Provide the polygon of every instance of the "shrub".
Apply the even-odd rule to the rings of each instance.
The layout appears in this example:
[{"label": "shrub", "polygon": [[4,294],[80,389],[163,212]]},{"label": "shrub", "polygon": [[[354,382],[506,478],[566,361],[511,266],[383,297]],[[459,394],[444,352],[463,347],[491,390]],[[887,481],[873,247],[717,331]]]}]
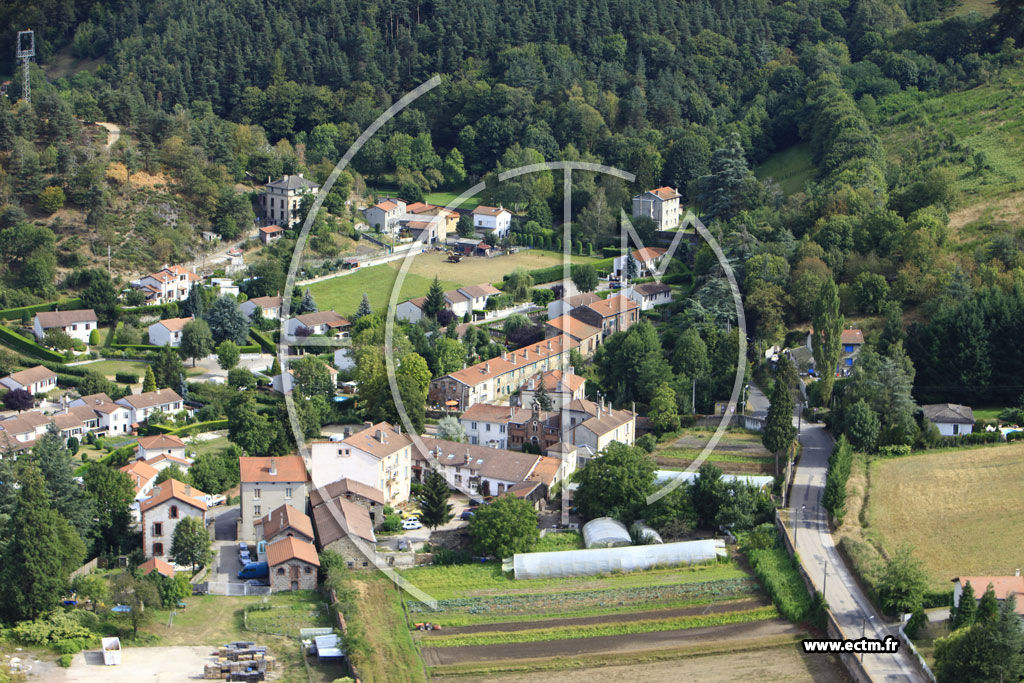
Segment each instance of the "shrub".
[{"label": "shrub", "polygon": [[139,379],[138,374],[130,373],[123,373],[119,372],[115,374],[115,381],[119,383],[126,384],[133,384],[138,383]]},{"label": "shrub", "polygon": [[402,525],[401,517],[396,514],[389,515],[386,515],[383,523],[380,529],[385,532],[396,532],[401,531]]},{"label": "shrub", "polygon": [[70,667],[72,662],[73,658],[71,654],[65,654],[61,655],[58,661],[58,665],[61,667],[66,668]]},{"label": "shrub", "polygon": [[882,457],[898,457],[908,455],[911,453],[911,448],[909,445],[901,444],[891,445],[879,447],[878,451],[878,455]]}]

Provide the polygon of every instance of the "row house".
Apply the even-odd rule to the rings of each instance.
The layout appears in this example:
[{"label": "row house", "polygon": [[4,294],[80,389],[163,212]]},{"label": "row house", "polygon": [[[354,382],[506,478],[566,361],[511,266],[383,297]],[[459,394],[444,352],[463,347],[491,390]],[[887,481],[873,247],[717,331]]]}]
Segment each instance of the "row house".
[{"label": "row house", "polygon": [[54,330],[64,332],[73,339],[83,342],[88,343],[91,332],[98,328],[98,318],[93,309],[79,309],[75,310],[40,312],[35,315],[33,325],[33,331],[36,338],[41,341],[49,330]]},{"label": "row house", "polygon": [[346,478],[378,490],[384,494],[386,504],[395,507],[409,501],[412,470],[412,440],[401,429],[386,422],[381,422],[374,425],[365,425],[363,429],[339,442],[323,441],[312,442],[310,446],[313,483],[318,487]]},{"label": "row house", "polygon": [[152,305],[183,301],[187,299],[192,287],[201,280],[195,273],[180,265],[171,265],[133,282],[133,286],[143,291],[147,303]]},{"label": "row house", "polygon": [[603,402],[597,403],[583,399],[573,399],[558,410],[542,411],[536,405],[516,410],[509,422],[509,448],[521,449],[526,442],[545,453],[557,447],[560,442],[578,451],[577,460],[581,466],[613,442],[632,445],[636,438],[636,415],[634,410],[617,410]]},{"label": "row house", "polygon": [[98,423],[96,429],[97,434],[115,435],[122,434],[129,434],[132,430],[132,412],[129,407],[113,401],[109,396],[103,393],[84,396],[73,400],[68,405],[72,407],[86,406],[96,413]]},{"label": "row house", "polygon": [[454,400],[456,409],[466,410],[474,404],[505,400],[529,378],[538,373],[567,367],[570,351],[578,346],[578,342],[561,337],[554,337],[499,356],[430,381],[429,399],[433,404],[442,405]]},{"label": "row house", "polygon": [[573,309],[591,304],[602,300],[601,297],[591,292],[588,292],[553,300],[547,305],[547,319],[552,320],[569,314]]},{"label": "row house", "polygon": [[348,569],[371,569],[374,565],[371,558],[375,550],[376,537],[374,531],[374,525],[367,508],[342,496],[330,498],[313,507],[313,521],[318,545],[323,550],[330,550],[339,554]]},{"label": "row house", "polygon": [[257,531],[258,523],[266,513],[283,505],[289,505],[305,509],[309,486],[309,478],[303,458],[298,455],[275,457],[240,457],[240,528],[237,535],[240,540],[254,542],[258,540]]},{"label": "row house", "polygon": [[600,329],[602,334],[602,341],[613,334],[626,331],[638,321],[639,307],[636,302],[621,294],[574,309],[570,312],[571,316],[593,327]]},{"label": "row house", "polygon": [[20,452],[31,448],[37,439],[44,434],[51,422],[51,418],[37,411],[26,411],[14,417],[0,420],[0,449]]},{"label": "row house", "polygon": [[422,437],[428,454],[419,456],[424,462],[423,471],[433,467],[443,474],[451,487],[467,492],[471,495],[500,496],[520,484],[527,481],[540,464],[548,460],[547,456],[455,442],[427,437]]},{"label": "row house", "polygon": [[577,343],[580,354],[585,358],[591,357],[595,352],[601,341],[602,335],[602,330],[568,314],[549,320],[545,324],[545,338],[549,339],[564,336]]},{"label": "row house", "polygon": [[57,387],[57,374],[45,367],[39,365],[28,369],[13,373],[0,379],[0,384],[10,390],[24,390],[34,395],[47,393]]},{"label": "row house", "polygon": [[169,479],[152,488],[150,496],[139,503],[143,541],[143,550],[147,558],[169,558],[173,535],[178,523],[187,517],[195,517],[206,525],[207,495],[191,486],[173,479]]}]

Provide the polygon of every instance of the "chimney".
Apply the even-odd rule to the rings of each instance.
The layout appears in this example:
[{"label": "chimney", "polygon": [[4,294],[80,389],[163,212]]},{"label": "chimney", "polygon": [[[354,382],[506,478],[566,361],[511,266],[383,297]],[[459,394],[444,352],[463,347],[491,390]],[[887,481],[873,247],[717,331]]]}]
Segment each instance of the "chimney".
[{"label": "chimney", "polygon": [[514,366],[517,362],[517,357],[515,353],[511,353],[513,354],[510,354],[511,358],[511,362]]},{"label": "chimney", "polygon": [[401,435],[402,433],[402,427],[399,423],[398,425],[395,425],[395,430],[397,434]]},{"label": "chimney", "polygon": [[1020,568],[1017,568],[1015,571],[1015,576],[1019,577],[1020,575],[1021,577],[1021,572]]},{"label": "chimney", "polygon": [[490,371],[489,365],[489,361],[484,363],[484,372],[487,373]]},{"label": "chimney", "polygon": [[368,429],[372,427],[373,423],[369,421],[365,421],[361,424],[363,424],[363,430]]},{"label": "chimney", "polygon": [[275,458],[271,458],[270,461],[269,473],[272,477],[277,475],[276,460]]},{"label": "chimney", "polygon": [[184,495],[190,497],[192,494],[191,490],[191,486],[189,484],[185,484],[184,489]]},{"label": "chimney", "polygon": [[550,351],[552,348],[552,343],[549,339],[547,342],[547,349]]},{"label": "chimney", "polygon": [[524,361],[529,359],[529,351],[528,349],[524,349],[523,353],[524,355]]}]

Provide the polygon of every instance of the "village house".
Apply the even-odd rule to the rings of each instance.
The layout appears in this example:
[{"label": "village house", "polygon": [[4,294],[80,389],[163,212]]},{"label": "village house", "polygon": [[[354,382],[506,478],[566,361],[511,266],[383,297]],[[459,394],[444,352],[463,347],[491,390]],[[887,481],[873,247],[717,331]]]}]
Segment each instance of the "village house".
[{"label": "village house", "polygon": [[[137,441],[136,457],[147,462],[160,470],[174,464],[187,468],[190,464],[186,458],[186,445],[178,436],[163,434],[159,434],[154,436],[139,437]],[[158,463],[153,461],[159,456],[167,456]]]},{"label": "village house", "polygon": [[34,395],[47,393],[57,387],[57,374],[45,367],[39,365],[28,369],[13,373],[0,379],[0,384],[10,390],[22,389]]},{"label": "village house", "polygon": [[536,375],[525,382],[520,389],[518,404],[522,406],[532,406],[539,386],[543,386],[546,394],[551,401],[553,409],[558,409],[574,400],[584,399],[585,393],[586,381],[583,376],[575,374],[570,364],[567,373],[557,369]]},{"label": "village house", "polygon": [[[488,284],[461,287],[444,292],[445,306],[457,319],[463,319],[465,315],[473,312],[485,310],[490,298],[501,294],[500,290]],[[423,307],[426,301],[426,296],[407,300],[396,307],[396,319],[414,323],[419,322],[423,317]]]},{"label": "village house", "polygon": [[291,536],[283,536],[266,546],[266,559],[268,563],[270,587],[272,592],[303,590],[315,590],[317,585],[317,571],[320,565],[315,547],[310,543]]},{"label": "village house", "polygon": [[[422,437],[430,456],[436,460],[437,468],[445,477],[451,487],[467,492],[472,495],[500,496],[518,484],[527,481],[541,462],[546,461],[546,456],[449,441],[427,437]],[[428,462],[423,467],[424,473],[432,466]]]},{"label": "village house", "polygon": [[357,569],[370,568],[374,565],[360,547],[360,543],[371,553],[375,552],[374,546],[376,539],[368,509],[343,497],[339,497],[323,502],[313,508],[313,518],[318,545],[323,550],[330,550],[341,555],[348,569]]},{"label": "village house", "polygon": [[186,300],[193,285],[200,280],[199,276],[180,265],[166,266],[159,271],[148,275],[132,283],[133,286],[143,291],[147,304],[162,304]]},{"label": "village house", "polygon": [[363,210],[363,215],[368,225],[375,231],[380,233],[391,234],[395,232],[399,222],[406,213],[407,204],[404,200],[396,198],[386,197],[381,199],[375,205]]},{"label": "village house", "polygon": [[292,337],[335,334],[342,337],[348,336],[351,323],[334,311],[330,310],[312,312],[289,318],[285,327],[286,334]]},{"label": "village house", "polygon": [[570,312],[571,316],[593,327],[598,328],[602,331],[602,341],[613,334],[628,330],[638,319],[639,308],[637,303],[622,294],[575,308]]},{"label": "village house", "polygon": [[179,347],[181,343],[183,327],[193,321],[193,316],[164,319],[149,326],[148,331],[149,344],[157,346],[164,346],[169,345],[173,347]]},{"label": "village house", "polygon": [[16,416],[0,420],[0,446],[5,450],[9,449],[15,452],[21,452],[34,446],[36,439],[43,435],[51,422],[50,418],[37,411],[26,411]]},{"label": "village house", "polygon": [[974,591],[975,600],[979,600],[991,584],[996,599],[1001,603],[1011,596],[1015,598],[1015,613],[1024,620],[1024,578],[1017,569],[1014,576],[963,576],[952,579],[953,587],[953,606],[958,608],[965,587],[969,583]]},{"label": "village house", "polygon": [[132,410],[128,407],[115,402],[107,395],[102,393],[85,396],[72,400],[68,406],[85,406],[93,410],[97,417],[98,423],[96,428],[97,434],[117,435],[130,433],[132,429]]},{"label": "village house", "polygon": [[343,478],[322,487],[310,489],[310,506],[315,511],[317,507],[327,504],[331,500],[342,498],[366,509],[374,529],[380,528],[384,521],[384,508],[386,504],[385,494],[378,489],[347,478]]},{"label": "village house", "polygon": [[[846,375],[850,372],[855,362],[856,357],[864,343],[863,331],[859,329],[844,329],[841,333],[841,354],[835,372],[839,374]],[[813,353],[813,348],[812,341],[814,332],[812,327],[807,333],[805,345],[807,349]],[[820,372],[825,371],[820,368],[815,368]]]},{"label": "village house", "polygon": [[622,255],[615,258],[613,262],[613,276],[617,279],[627,278],[628,272],[628,258],[632,256],[638,271],[628,279],[632,280],[651,277],[657,272],[661,262],[667,252],[665,248],[643,248],[633,251],[629,256]]},{"label": "village house", "polygon": [[597,403],[583,399],[573,399],[558,410],[544,411],[535,406],[516,410],[509,422],[509,449],[522,449],[525,443],[530,443],[533,448],[546,452],[556,448],[560,441],[577,450],[576,458],[581,466],[613,442],[634,445],[636,436],[636,413],[629,410],[616,410],[602,401]]},{"label": "village house", "polygon": [[[284,395],[289,394],[294,390],[294,372],[290,367],[286,372],[276,375],[271,378],[271,387],[274,392]],[[333,366],[325,366],[333,381],[336,385],[338,372]]]},{"label": "village house", "polygon": [[512,213],[500,206],[495,207],[480,205],[473,210],[472,215],[474,229],[492,244],[499,242],[507,238],[510,231]]},{"label": "village house", "polygon": [[459,420],[464,430],[468,443],[475,445],[484,445],[490,447],[505,449],[508,443],[508,423],[514,411],[512,407],[482,403],[475,403],[462,413]]},{"label": "village house", "polygon": [[314,533],[310,517],[300,511],[291,505],[285,504],[272,510],[258,522],[258,535],[260,539],[269,543],[280,537],[293,537],[308,543],[312,543],[314,539]]},{"label": "village house", "polygon": [[957,404],[933,404],[920,406],[924,417],[935,425],[943,436],[955,436],[963,434],[972,434],[975,422],[973,411],[971,407]]},{"label": "village house", "polygon": [[672,230],[679,225],[681,217],[680,194],[676,189],[664,186],[643,193],[632,198],[632,214],[633,218],[644,217],[650,218],[656,225],[658,230]]},{"label": "village house", "polygon": [[270,225],[259,228],[258,233],[261,244],[268,245],[277,241],[284,236],[284,229],[278,225]]},{"label": "village house", "polygon": [[159,470],[142,460],[137,460],[126,465],[122,466],[119,470],[127,475],[131,481],[135,491],[135,500],[140,501],[149,497]]},{"label": "village house", "polygon": [[86,434],[94,430],[98,425],[98,418],[95,412],[85,406],[66,407],[61,411],[48,416],[66,443],[68,439],[74,437],[81,442]]},{"label": "village house", "polygon": [[173,389],[165,388],[154,391],[128,395],[116,401],[116,403],[128,409],[130,422],[133,428],[143,423],[152,414],[157,411],[170,415],[174,415],[184,410],[184,401]]},{"label": "village house", "polygon": [[[441,207],[421,202],[415,202],[405,207],[405,213],[400,222],[402,229],[408,231],[413,239],[421,240],[423,244],[442,244],[446,242],[448,235],[455,233],[459,216],[457,212],[445,209]],[[439,216],[438,220],[433,220]]]},{"label": "village house", "polygon": [[539,372],[565,367],[568,363],[569,351],[578,346],[578,342],[570,339],[566,342],[562,337],[555,337],[496,357],[430,381],[429,400],[436,405],[444,405],[449,401],[455,401],[454,408],[464,410],[476,403],[484,403],[507,398],[529,377]]},{"label": "village house", "polygon": [[264,219],[268,224],[281,226],[287,229],[294,227],[300,223],[300,215],[301,201],[303,196],[316,193],[320,187],[315,183],[304,178],[302,173],[292,175],[285,174],[279,179],[272,182],[268,180],[258,200]]},{"label": "village house", "polygon": [[258,313],[260,317],[277,321],[280,317],[282,302],[282,296],[267,296],[265,297],[255,297],[244,302],[239,305],[240,310],[246,315],[250,317],[255,317]]},{"label": "village house", "polygon": [[93,309],[80,309],[75,310],[44,312],[39,312],[34,316],[33,331],[35,336],[40,342],[44,337],[47,331],[54,330],[63,332],[74,339],[87,344],[92,331],[98,328],[98,318]]},{"label": "village house", "polygon": [[637,303],[641,311],[648,311],[658,306],[671,303],[673,300],[671,287],[661,283],[652,282],[637,285],[630,287],[625,293],[630,299]]},{"label": "village house", "polygon": [[286,504],[305,509],[308,492],[309,479],[303,458],[298,455],[273,457],[240,457],[240,528],[237,535],[240,540],[255,542],[257,538],[257,522],[271,510]]},{"label": "village house", "polygon": [[234,297],[238,297],[240,293],[240,289],[233,279],[225,277],[226,278],[211,278],[210,283],[210,287],[216,292],[217,296],[222,296],[229,295]]},{"label": "village house", "polygon": [[169,479],[152,488],[150,497],[139,503],[143,541],[143,550],[147,558],[169,558],[173,534],[178,522],[187,517],[194,517],[200,520],[205,527],[207,506],[206,494],[174,479]]},{"label": "village house", "polygon": [[174,578],[175,572],[174,566],[167,562],[159,558],[153,557],[139,565],[139,569],[143,575],[147,575],[154,571],[168,578]]},{"label": "village house", "polygon": [[575,295],[553,300],[547,305],[547,319],[552,320],[568,314],[574,309],[580,306],[584,306],[596,302],[601,301],[601,297],[593,293],[582,293]]},{"label": "village house", "polygon": [[601,342],[602,330],[570,315],[566,314],[546,322],[544,333],[547,339],[559,337],[566,335],[569,339],[578,344],[577,349],[584,358],[588,358],[592,356]]},{"label": "village house", "polygon": [[383,492],[387,504],[396,507],[409,501],[412,463],[412,441],[401,429],[386,422],[380,422],[374,425],[364,425],[364,429],[339,442],[327,441],[317,441],[310,444],[313,482],[315,486],[323,486],[343,478],[350,479]]}]

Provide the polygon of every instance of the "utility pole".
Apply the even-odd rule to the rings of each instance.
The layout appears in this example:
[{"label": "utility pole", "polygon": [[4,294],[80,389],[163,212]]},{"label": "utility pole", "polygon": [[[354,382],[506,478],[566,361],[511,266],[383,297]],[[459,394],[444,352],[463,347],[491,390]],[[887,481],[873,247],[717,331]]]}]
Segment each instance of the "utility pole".
[{"label": "utility pole", "polygon": [[31,30],[17,32],[16,53],[16,59],[21,61],[23,65],[23,79],[22,96],[26,102],[31,103],[30,84],[30,68],[29,66],[31,58],[35,56],[34,41],[34,32]]},{"label": "utility pole", "polygon": [[692,381],[692,390],[691,409],[694,416],[696,415],[695,396],[695,391],[696,381],[695,376]]},{"label": "utility pole", "polygon": [[828,562],[827,557],[824,561],[824,574],[822,595],[824,600],[827,602],[827,588],[828,566]]}]

